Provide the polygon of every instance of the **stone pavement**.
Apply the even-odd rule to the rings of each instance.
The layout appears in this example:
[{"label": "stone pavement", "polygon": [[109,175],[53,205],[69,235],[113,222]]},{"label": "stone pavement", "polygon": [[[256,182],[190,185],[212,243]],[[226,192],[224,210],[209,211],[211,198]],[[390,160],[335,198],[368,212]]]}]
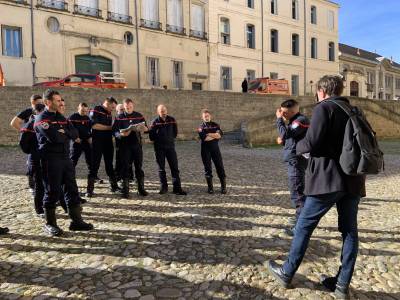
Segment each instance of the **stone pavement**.
[{"label": "stone pavement", "polygon": [[[223,144],[222,150],[228,176],[229,194],[206,195],[198,144],[194,142],[184,142],[177,145],[184,188],[190,192],[188,196],[158,195],[157,172],[151,145],[145,146],[145,161],[146,185],[151,195],[142,199],[134,195],[129,201],[108,193],[108,185],[97,185],[97,196],[84,206],[84,217],[95,225],[96,230],[88,233],[66,232],[63,237],[53,238],[44,235],[41,228],[43,221],[34,215],[24,173],[24,155],[16,148],[0,147],[0,210],[0,226],[9,226],[10,234],[0,238],[0,299],[211,299],[334,299],[317,283],[320,273],[335,274],[338,267],[341,243],[337,230],[336,213],[333,209],[322,221],[310,243],[305,259],[294,281],[295,289],[283,290],[264,271],[263,262],[270,258],[283,261],[290,245],[290,238],[284,234],[288,217],[292,215],[287,190],[285,169],[280,160],[280,149],[245,149],[238,145]],[[359,213],[360,250],[352,285],[353,299],[400,299],[400,143],[384,143],[386,150],[386,174],[368,179],[368,198],[362,200]],[[67,216],[59,208],[58,215],[60,226],[66,230],[69,223]],[[78,172],[80,187],[84,190],[84,165],[80,164]]]}]

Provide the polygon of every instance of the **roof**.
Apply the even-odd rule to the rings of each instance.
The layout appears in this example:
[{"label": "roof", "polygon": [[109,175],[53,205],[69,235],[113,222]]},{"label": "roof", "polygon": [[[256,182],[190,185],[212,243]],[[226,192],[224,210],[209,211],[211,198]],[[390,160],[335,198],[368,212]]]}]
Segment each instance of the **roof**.
[{"label": "roof", "polygon": [[356,57],[357,57],[368,60],[375,63],[379,63],[380,62],[384,59],[386,59],[393,67],[400,68],[400,64],[377,53],[370,52],[362,49],[351,46],[344,44],[339,43],[339,50],[341,53]]}]

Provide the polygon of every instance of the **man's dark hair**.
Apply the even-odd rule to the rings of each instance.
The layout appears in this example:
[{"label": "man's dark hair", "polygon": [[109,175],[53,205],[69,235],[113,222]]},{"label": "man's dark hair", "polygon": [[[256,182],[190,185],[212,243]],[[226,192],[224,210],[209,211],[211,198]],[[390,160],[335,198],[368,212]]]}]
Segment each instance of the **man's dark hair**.
[{"label": "man's dark hair", "polygon": [[88,107],[87,103],[83,102],[82,102],[78,104],[80,105],[78,106],[87,107]]},{"label": "man's dark hair", "polygon": [[299,106],[299,104],[296,100],[292,99],[288,99],[281,103],[281,107],[283,108],[286,108],[290,109],[294,107]]},{"label": "man's dark hair", "polygon": [[127,98],[123,100],[123,104],[134,103],[134,101],[132,99],[128,98]]},{"label": "man's dark hair", "polygon": [[37,103],[34,107],[34,113],[37,114],[41,113],[45,108],[45,105],[40,103],[38,105]]},{"label": "man's dark hair", "polygon": [[117,104],[118,104],[117,100],[111,96],[110,96],[106,98],[105,101],[110,104],[114,104],[112,103]]},{"label": "man's dark hair", "polygon": [[52,101],[54,96],[56,95],[60,95],[58,91],[52,89],[48,89],[44,92],[43,97],[43,99]]},{"label": "man's dark hair", "polygon": [[41,95],[33,94],[30,98],[31,101],[36,101],[43,98],[42,97]]},{"label": "man's dark hair", "polygon": [[317,90],[321,90],[325,92],[327,95],[332,96],[339,96],[343,93],[344,85],[342,78],[338,76],[330,75],[324,75],[317,83]]}]

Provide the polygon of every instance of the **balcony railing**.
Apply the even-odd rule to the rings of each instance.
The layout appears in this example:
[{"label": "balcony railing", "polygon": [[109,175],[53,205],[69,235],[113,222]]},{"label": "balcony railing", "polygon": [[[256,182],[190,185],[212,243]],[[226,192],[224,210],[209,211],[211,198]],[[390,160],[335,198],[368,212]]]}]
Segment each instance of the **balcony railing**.
[{"label": "balcony railing", "polygon": [[193,30],[191,28],[190,32],[190,36],[192,37],[206,40],[207,38],[207,33],[203,31]]},{"label": "balcony railing", "polygon": [[58,10],[62,10],[67,11],[68,9],[68,3],[63,1],[51,0],[38,0],[37,6],[47,8]]},{"label": "balcony railing", "polygon": [[156,21],[147,20],[143,19],[140,19],[140,26],[146,28],[158,30],[162,30],[162,24],[160,22]]},{"label": "balcony railing", "polygon": [[166,31],[172,33],[183,35],[186,35],[186,29],[183,27],[172,25],[167,24],[166,27]]},{"label": "balcony railing", "polygon": [[74,7],[74,13],[77,14],[83,15],[90,16],[98,18],[102,18],[102,11],[97,8],[78,5],[75,4]]},{"label": "balcony railing", "polygon": [[108,15],[107,20],[117,22],[129,24],[132,24],[132,17],[127,15],[120,14],[112,12],[108,12]]}]

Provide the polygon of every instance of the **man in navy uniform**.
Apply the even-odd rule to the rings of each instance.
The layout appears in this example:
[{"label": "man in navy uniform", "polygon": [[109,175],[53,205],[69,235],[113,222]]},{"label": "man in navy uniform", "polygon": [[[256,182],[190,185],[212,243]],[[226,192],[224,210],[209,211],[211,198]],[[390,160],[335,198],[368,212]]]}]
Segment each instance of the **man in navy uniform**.
[{"label": "man in navy uniform", "polygon": [[159,177],[161,185],[159,194],[164,194],[168,192],[168,187],[165,166],[165,159],[167,159],[171,172],[173,184],[173,193],[180,195],[184,195],[188,194],[182,189],[179,173],[177,155],[175,149],[175,139],[178,133],[176,120],[167,114],[167,109],[165,105],[159,105],[157,108],[158,117],[153,120],[149,132],[149,137],[152,142],[153,140],[156,159],[159,170]]},{"label": "man in navy uniform", "polygon": [[118,186],[113,167],[114,148],[112,136],[112,112],[116,109],[117,101],[112,97],[107,97],[104,101],[102,105],[95,106],[90,112],[89,116],[92,124],[92,132],[93,166],[92,164],[93,171],[91,175],[88,179],[87,194],[88,197],[93,197],[94,185],[100,166],[102,155],[104,158],[106,173],[109,178],[112,193],[113,192],[118,192]]},{"label": "man in navy uniform", "polygon": [[91,123],[88,114],[89,109],[87,103],[80,103],[78,107],[78,111],[72,114],[68,119],[72,124],[78,131],[79,137],[75,141],[71,141],[71,150],[70,157],[75,167],[78,163],[80,157],[83,151],[85,159],[88,170],[88,178],[93,177],[92,170],[92,146],[91,127]]},{"label": "man in navy uniform", "polygon": [[[279,137],[279,143],[284,144],[283,158],[287,165],[288,171],[288,179],[291,201],[296,210],[294,220],[291,219],[290,226],[294,227],[302,209],[306,198],[304,194],[305,180],[305,170],[307,166],[307,160],[304,156],[296,154],[296,146],[298,142],[304,138],[310,123],[307,117],[300,113],[298,102],[292,99],[290,99],[283,102],[280,107],[276,112],[277,121],[276,121]],[[288,235],[293,235],[293,229],[287,231]],[[287,120],[288,125],[284,124]]]},{"label": "man in navy uniform", "polygon": [[33,112],[34,113],[30,118],[30,120],[21,127],[20,132],[21,132],[19,144],[24,153],[28,154],[28,163],[31,169],[29,171],[34,177],[34,206],[36,214],[40,217],[44,217],[43,204],[44,191],[43,182],[42,172],[40,164],[40,158],[37,139],[36,134],[34,130],[35,116],[41,113],[45,108],[44,104],[39,103],[35,105]]},{"label": "man in navy uniform", "polygon": [[[145,191],[144,184],[144,173],[142,169],[143,162],[142,139],[141,134],[148,130],[144,117],[138,112],[134,111],[134,104],[133,100],[128,98],[123,101],[124,112],[117,116],[113,125],[113,132],[115,137],[119,144],[119,158],[121,165],[121,176],[123,181],[122,188],[122,196],[125,198],[129,198],[129,190],[130,170],[133,162],[135,168],[135,174],[138,194],[142,196],[146,196],[149,194]],[[127,129],[132,128],[132,131]]]},{"label": "man in navy uniform", "polygon": [[[43,205],[46,222],[44,229],[47,233],[53,236],[57,236],[62,234],[62,230],[58,227],[56,219],[56,203],[60,198],[60,194],[64,193],[69,215],[72,221],[69,227],[70,230],[76,231],[93,229],[93,225],[84,222],[81,215],[81,208],[79,198],[78,189],[75,176],[75,169],[72,162],[69,157],[70,140],[75,140],[79,137],[77,131],[59,111],[62,101],[60,94],[56,90],[48,89],[44,94],[46,109],[36,117],[34,127],[37,138],[41,163],[45,193],[43,201]],[[65,187],[62,189],[62,183]]]},{"label": "man in navy uniform", "polygon": [[213,161],[219,178],[221,183],[221,193],[226,195],[226,177],[221,153],[219,147],[219,141],[222,137],[223,133],[219,125],[211,120],[211,114],[206,108],[202,112],[202,117],[203,123],[199,126],[198,131],[199,136],[201,140],[201,154],[202,160],[204,167],[206,180],[208,187],[208,193],[210,194],[214,193],[213,185],[212,166],[212,161]]}]

